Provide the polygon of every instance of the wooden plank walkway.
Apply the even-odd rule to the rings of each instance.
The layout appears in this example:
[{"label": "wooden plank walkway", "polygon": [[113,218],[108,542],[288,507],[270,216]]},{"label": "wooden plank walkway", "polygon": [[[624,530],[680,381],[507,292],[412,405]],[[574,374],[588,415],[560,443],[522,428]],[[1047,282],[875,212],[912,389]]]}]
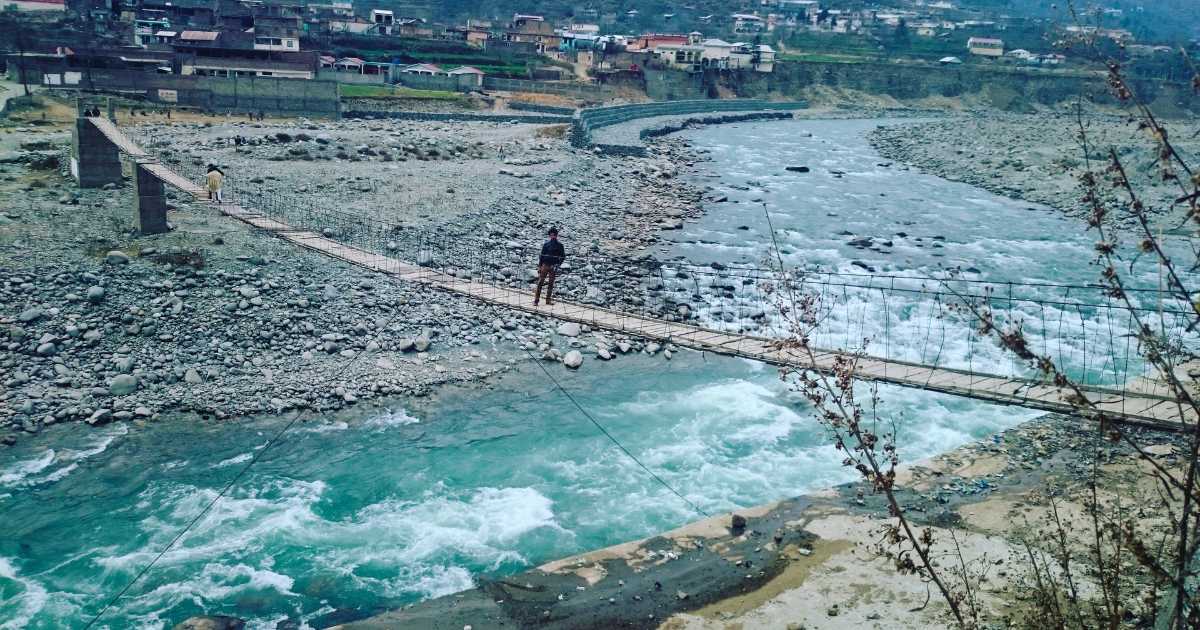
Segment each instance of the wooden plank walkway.
[{"label": "wooden plank walkway", "polygon": [[[835,351],[781,348],[777,340],[703,328],[698,326],[655,319],[593,306],[565,302],[533,307],[530,292],[453,276],[338,242],[311,231],[300,230],[234,203],[215,204],[222,213],[302,247],[408,282],[416,282],[476,299],[510,310],[517,310],[702,351],[757,360],[773,365],[830,372],[839,356]],[[862,379],[1052,412],[1074,413],[1074,407],[1063,399],[1062,391],[1042,382],[871,357],[858,358],[856,374]],[[1170,428],[1197,421],[1168,398],[1152,392],[1124,392],[1091,386],[1084,390],[1088,398],[1115,420]],[[165,183],[202,199],[207,196],[203,188],[158,162],[147,168]],[[136,157],[149,156],[106,119],[91,119],[123,152]]]}]

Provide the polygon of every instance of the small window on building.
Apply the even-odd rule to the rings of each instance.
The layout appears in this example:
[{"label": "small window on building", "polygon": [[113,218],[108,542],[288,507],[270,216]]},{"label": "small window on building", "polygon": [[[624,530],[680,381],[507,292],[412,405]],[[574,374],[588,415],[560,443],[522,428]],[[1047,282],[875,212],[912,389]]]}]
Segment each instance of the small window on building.
[{"label": "small window on building", "polygon": [[295,42],[296,41],[288,39],[290,40],[287,40],[287,47],[292,48],[296,47],[295,46]]}]

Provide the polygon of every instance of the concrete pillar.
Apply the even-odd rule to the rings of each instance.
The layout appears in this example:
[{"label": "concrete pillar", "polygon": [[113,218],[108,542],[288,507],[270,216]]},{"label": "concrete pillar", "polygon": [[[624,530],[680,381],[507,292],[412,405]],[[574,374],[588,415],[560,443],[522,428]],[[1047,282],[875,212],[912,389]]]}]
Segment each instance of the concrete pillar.
[{"label": "concrete pillar", "polygon": [[89,118],[78,118],[73,130],[71,171],[81,188],[97,188],[109,183],[120,184],[122,180],[120,154],[116,146],[96,128]]},{"label": "concrete pillar", "polygon": [[168,233],[169,227],[166,218],[167,207],[164,190],[164,184],[160,179],[148,171],[145,163],[139,163],[134,166],[135,195],[138,219],[138,228],[142,235]]}]

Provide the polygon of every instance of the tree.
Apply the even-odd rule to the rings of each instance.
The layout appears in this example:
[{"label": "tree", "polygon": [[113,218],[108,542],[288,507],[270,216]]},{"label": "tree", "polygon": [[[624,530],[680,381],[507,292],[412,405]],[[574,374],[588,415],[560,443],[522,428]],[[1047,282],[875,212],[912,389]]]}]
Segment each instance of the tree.
[{"label": "tree", "polygon": [[29,26],[22,17],[14,5],[9,4],[0,11],[0,41],[8,43],[3,50],[10,55],[10,62],[16,65],[18,77],[23,86],[25,96],[29,96],[31,92],[26,65],[28,61],[24,54],[29,52],[28,31]]},{"label": "tree", "polygon": [[907,49],[910,45],[910,38],[907,23],[904,18],[900,18],[894,30],[892,40],[892,45],[894,49],[899,50]]}]

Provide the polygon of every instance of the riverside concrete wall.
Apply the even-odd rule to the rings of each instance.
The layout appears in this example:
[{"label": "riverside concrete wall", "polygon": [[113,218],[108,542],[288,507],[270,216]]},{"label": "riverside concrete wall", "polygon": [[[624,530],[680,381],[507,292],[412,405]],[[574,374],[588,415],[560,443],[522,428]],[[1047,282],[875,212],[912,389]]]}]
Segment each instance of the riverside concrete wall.
[{"label": "riverside concrete wall", "polygon": [[291,79],[271,77],[244,77],[228,78],[149,73],[136,71],[95,69],[81,74],[75,82],[53,87],[90,90],[131,92],[143,95],[148,100],[160,103],[170,103],[216,111],[263,112],[288,115],[301,115],[336,118],[340,111],[338,84],[334,81]]},{"label": "riverside concrete wall", "polygon": [[572,145],[576,147],[587,147],[592,146],[591,132],[595,129],[643,118],[704,113],[764,111],[788,111],[807,108],[807,103],[803,101],[768,101],[757,99],[714,99],[659,102],[584,109],[579,111],[574,118],[571,139]]}]

